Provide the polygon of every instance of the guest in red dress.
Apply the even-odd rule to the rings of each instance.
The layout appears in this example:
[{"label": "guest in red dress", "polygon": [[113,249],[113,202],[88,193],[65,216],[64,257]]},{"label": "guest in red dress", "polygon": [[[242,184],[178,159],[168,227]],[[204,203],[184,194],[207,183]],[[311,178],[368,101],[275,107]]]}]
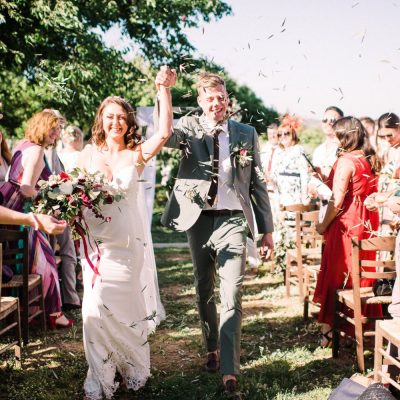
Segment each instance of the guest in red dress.
[{"label": "guest in red dress", "polygon": [[[330,345],[332,336],[331,331],[333,325],[335,294],[337,289],[352,287],[351,266],[351,238],[356,236],[360,239],[371,237],[378,228],[379,219],[377,211],[369,211],[364,204],[366,197],[377,190],[377,178],[375,174],[379,169],[379,162],[360,121],[353,117],[345,117],[338,120],[333,126],[340,145],[338,152],[338,158],[329,176],[327,184],[332,189],[332,195],[323,221],[317,225],[318,232],[325,235],[325,245],[321,262],[321,267],[313,300],[321,304],[318,320],[322,325],[322,335],[321,346],[326,347]],[[381,309],[376,307],[367,310],[370,316],[381,316]],[[361,280],[361,286],[371,286],[373,282],[369,279]],[[375,259],[375,253],[369,251],[368,258]]]}]

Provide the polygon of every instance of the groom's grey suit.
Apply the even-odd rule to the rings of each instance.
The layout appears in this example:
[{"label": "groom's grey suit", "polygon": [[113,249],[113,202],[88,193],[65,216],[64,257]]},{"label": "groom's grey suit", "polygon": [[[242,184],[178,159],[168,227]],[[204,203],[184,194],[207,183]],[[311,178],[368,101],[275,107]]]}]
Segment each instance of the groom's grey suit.
[{"label": "groom's grey suit", "polygon": [[[230,196],[236,196],[242,209],[228,210],[214,209],[203,210],[206,205],[211,183],[214,152],[213,138],[204,117],[190,116],[181,118],[166,146],[182,150],[182,157],[176,182],[162,218],[163,224],[174,229],[187,232],[193,263],[198,307],[208,352],[218,350],[218,337],[220,333],[221,369],[222,374],[238,374],[240,367],[241,305],[241,290],[245,271],[246,249],[246,235],[255,236],[255,222],[259,233],[273,232],[273,223],[266,185],[259,176],[262,170],[259,153],[258,135],[253,127],[230,120],[228,122],[230,159],[232,168],[232,190]],[[219,333],[214,295],[216,263],[219,267],[221,305]],[[239,159],[239,149],[247,149],[248,159]]]}]

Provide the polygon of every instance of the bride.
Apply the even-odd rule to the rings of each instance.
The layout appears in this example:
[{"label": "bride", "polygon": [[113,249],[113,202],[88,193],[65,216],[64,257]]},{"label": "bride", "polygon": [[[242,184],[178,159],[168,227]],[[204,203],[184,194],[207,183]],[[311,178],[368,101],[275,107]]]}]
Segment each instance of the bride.
[{"label": "bride", "polygon": [[176,73],[163,66],[157,75],[156,84],[159,89],[160,112],[158,133],[141,143],[137,132],[138,128],[131,105],[124,99],[115,96],[107,97],[98,108],[92,130],[92,144],[85,147],[81,154],[78,165],[90,172],[100,171],[107,177],[110,186],[124,193],[124,198],[120,201],[103,207],[102,212],[105,217],[112,217],[108,224],[96,218],[90,210],[86,210],[85,219],[88,226],[89,236],[84,239],[88,242],[89,258],[95,266],[100,253],[99,274],[95,274],[86,259],[82,260],[84,279],[84,294],[82,306],[84,350],[89,368],[84,386],[86,399],[110,399],[120,384],[115,380],[117,371],[121,376],[123,384],[129,389],[137,390],[145,384],[150,374],[150,352],[147,336],[164,316],[164,311],[160,301],[149,225],[144,219],[146,215],[146,206],[143,193],[141,176],[146,162],[158,153],[171,134],[172,124],[172,107],[169,87],[175,83]]}]

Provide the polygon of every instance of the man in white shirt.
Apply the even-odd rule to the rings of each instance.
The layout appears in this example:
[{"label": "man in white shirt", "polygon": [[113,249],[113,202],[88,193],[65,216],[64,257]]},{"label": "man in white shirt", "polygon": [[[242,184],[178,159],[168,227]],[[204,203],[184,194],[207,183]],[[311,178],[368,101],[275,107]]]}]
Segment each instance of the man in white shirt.
[{"label": "man in white shirt", "polygon": [[[227,118],[229,100],[224,80],[218,75],[206,72],[200,75],[197,86],[198,92],[198,102],[204,112],[202,116],[187,116],[180,119],[166,146],[181,149],[182,156],[176,181],[162,218],[162,224],[175,229],[186,231],[192,256],[196,290],[196,296],[207,352],[206,371],[211,372],[221,371],[226,394],[231,398],[241,399],[236,376],[240,373],[240,347],[242,312],[241,297],[246,258],[246,238],[249,233],[255,238],[255,224],[261,234],[261,251],[266,257],[273,248],[272,232],[273,224],[266,186],[258,174],[261,170],[258,139],[255,129]],[[215,282],[217,273],[220,278],[220,290],[221,304],[219,325],[215,296]]]},{"label": "man in white shirt", "polygon": [[324,182],[326,181],[337,158],[336,154],[339,144],[334,131],[333,126],[336,121],[344,116],[343,111],[337,107],[333,106],[329,106],[325,111],[322,121],[322,128],[325,135],[325,141],[314,150],[312,161],[319,175],[319,178]]}]

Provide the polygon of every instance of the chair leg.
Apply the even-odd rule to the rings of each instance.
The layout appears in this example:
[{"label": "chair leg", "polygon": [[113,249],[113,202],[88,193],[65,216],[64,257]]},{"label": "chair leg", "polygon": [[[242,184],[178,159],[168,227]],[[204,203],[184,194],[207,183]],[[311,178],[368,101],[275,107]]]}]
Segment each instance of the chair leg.
[{"label": "chair leg", "polygon": [[340,304],[337,294],[335,294],[335,298],[334,317],[333,323],[332,340],[332,356],[333,358],[337,358],[339,354],[340,338],[339,315],[338,315]]},{"label": "chair leg", "polygon": [[290,297],[290,277],[291,273],[290,269],[291,265],[291,261],[289,256],[287,256],[286,259],[286,265],[285,278],[286,292],[286,296],[289,297]]},{"label": "chair leg", "polygon": [[307,293],[304,298],[303,315],[303,320],[306,321],[308,320],[309,308],[309,296]]},{"label": "chair leg", "polygon": [[377,382],[381,382],[382,380],[381,375],[380,377],[379,372],[382,372],[382,357],[379,351],[383,346],[383,342],[382,331],[380,325],[380,321],[376,321],[375,340],[374,364],[374,381]]},{"label": "chair leg", "polygon": [[356,343],[357,359],[358,367],[360,371],[360,372],[364,373],[365,368],[364,363],[363,341],[363,330],[361,320],[357,318],[355,318],[355,335]]},{"label": "chair leg", "polygon": [[22,317],[21,323],[22,327],[22,334],[23,344],[27,346],[29,339],[29,293],[23,293],[22,300],[23,304]]},{"label": "chair leg", "polygon": [[41,315],[41,322],[43,331],[46,332],[46,314],[44,301],[43,290],[42,279],[39,286],[40,302],[40,307],[42,312]]},{"label": "chair leg", "polygon": [[21,354],[21,348],[22,344],[21,335],[21,322],[20,313],[19,302],[18,305],[15,315],[17,324],[16,329],[16,339],[17,343],[14,348],[15,360],[16,368],[20,369],[21,367],[22,369]]}]

